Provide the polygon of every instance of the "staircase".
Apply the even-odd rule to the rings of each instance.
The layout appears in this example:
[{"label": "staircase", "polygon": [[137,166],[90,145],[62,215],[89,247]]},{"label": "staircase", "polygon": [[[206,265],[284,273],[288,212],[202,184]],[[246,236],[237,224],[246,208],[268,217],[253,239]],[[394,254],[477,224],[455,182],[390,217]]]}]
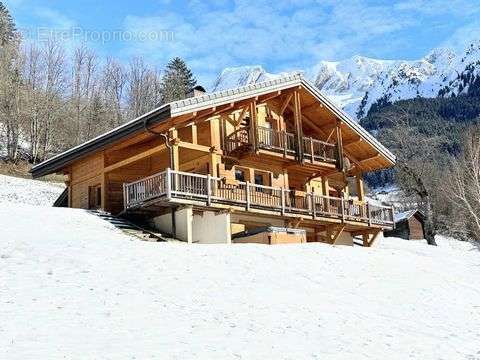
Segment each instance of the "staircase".
[{"label": "staircase", "polygon": [[170,240],[169,236],[147,229],[143,226],[140,226],[123,218],[114,216],[109,213],[97,210],[88,210],[89,213],[98,217],[105,221],[106,221],[113,225],[127,234],[138,238],[143,241],[158,242],[162,241],[162,242]]}]

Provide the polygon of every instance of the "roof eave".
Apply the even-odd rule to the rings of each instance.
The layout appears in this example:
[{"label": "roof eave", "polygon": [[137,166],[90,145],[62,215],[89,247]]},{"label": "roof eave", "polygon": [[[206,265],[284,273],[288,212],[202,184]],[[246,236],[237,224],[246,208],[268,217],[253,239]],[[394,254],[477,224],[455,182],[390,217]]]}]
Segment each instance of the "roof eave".
[{"label": "roof eave", "polygon": [[73,162],[94,152],[102,150],[114,142],[131,135],[141,132],[144,128],[145,121],[149,121],[150,126],[170,118],[170,106],[162,106],[137,118],[91,140],[77,146],[46,160],[39,164],[34,166],[30,171],[33,178],[36,178],[58,172]]},{"label": "roof eave", "polygon": [[373,136],[359,124],[353,120],[342,110],[337,106],[329,99],[321,93],[319,89],[307,80],[302,78],[301,82],[312,94],[316,96],[318,100],[325,104],[336,116],[350,126],[354,130],[358,133],[358,135],[368,142],[386,159],[390,162],[392,166],[396,164],[396,156],[391,152]]}]

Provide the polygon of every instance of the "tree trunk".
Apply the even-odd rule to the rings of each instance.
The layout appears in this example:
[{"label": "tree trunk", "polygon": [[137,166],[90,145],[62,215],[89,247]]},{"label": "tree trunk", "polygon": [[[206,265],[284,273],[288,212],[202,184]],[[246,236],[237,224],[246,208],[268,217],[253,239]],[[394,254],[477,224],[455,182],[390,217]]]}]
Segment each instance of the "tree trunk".
[{"label": "tree trunk", "polygon": [[421,200],[425,203],[425,224],[424,222],[425,230],[425,236],[426,240],[429,245],[437,246],[435,239],[436,232],[433,220],[433,212],[431,204],[429,199],[427,195],[427,197]]}]

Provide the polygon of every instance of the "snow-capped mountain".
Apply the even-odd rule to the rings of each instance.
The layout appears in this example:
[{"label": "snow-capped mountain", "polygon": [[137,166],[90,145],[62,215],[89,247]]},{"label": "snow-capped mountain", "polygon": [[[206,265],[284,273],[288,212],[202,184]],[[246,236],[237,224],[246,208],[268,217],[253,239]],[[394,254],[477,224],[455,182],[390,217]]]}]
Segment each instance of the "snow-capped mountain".
[{"label": "snow-capped mountain", "polygon": [[[322,61],[306,72],[309,79],[314,82],[316,86],[351,115],[355,118],[360,118],[367,114],[372,105],[378,102],[390,102],[417,97],[451,96],[469,92],[473,86],[480,87],[480,41],[475,41],[470,44],[466,50],[458,52],[447,48],[440,48],[432,50],[428,55],[418,60],[381,60],[358,56],[341,61]],[[225,89],[272,79],[285,74],[270,74],[259,65],[224,69],[215,82],[213,91]]]},{"label": "snow-capped mountain", "polygon": [[288,74],[286,73],[272,74],[265,71],[263,67],[259,65],[254,65],[252,66],[230,67],[224,69],[215,81],[212,87],[212,91],[219,91],[256,83],[270,80]]}]

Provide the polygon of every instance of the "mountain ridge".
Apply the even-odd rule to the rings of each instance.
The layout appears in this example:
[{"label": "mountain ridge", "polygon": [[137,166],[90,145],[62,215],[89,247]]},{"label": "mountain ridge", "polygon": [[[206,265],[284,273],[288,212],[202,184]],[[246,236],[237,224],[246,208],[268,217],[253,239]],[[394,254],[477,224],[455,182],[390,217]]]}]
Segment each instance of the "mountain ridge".
[{"label": "mountain ridge", "polygon": [[[430,98],[455,96],[480,91],[480,40],[472,41],[463,52],[444,47],[435,48],[419,60],[386,60],[371,58],[359,55],[340,61],[321,61],[306,71],[307,77],[328,97],[340,106],[354,118],[360,119],[367,115],[372,106],[418,97]],[[260,65],[248,66],[224,68],[215,81],[212,90],[216,91],[272,79],[289,73],[285,72],[276,74],[268,72]]]}]

